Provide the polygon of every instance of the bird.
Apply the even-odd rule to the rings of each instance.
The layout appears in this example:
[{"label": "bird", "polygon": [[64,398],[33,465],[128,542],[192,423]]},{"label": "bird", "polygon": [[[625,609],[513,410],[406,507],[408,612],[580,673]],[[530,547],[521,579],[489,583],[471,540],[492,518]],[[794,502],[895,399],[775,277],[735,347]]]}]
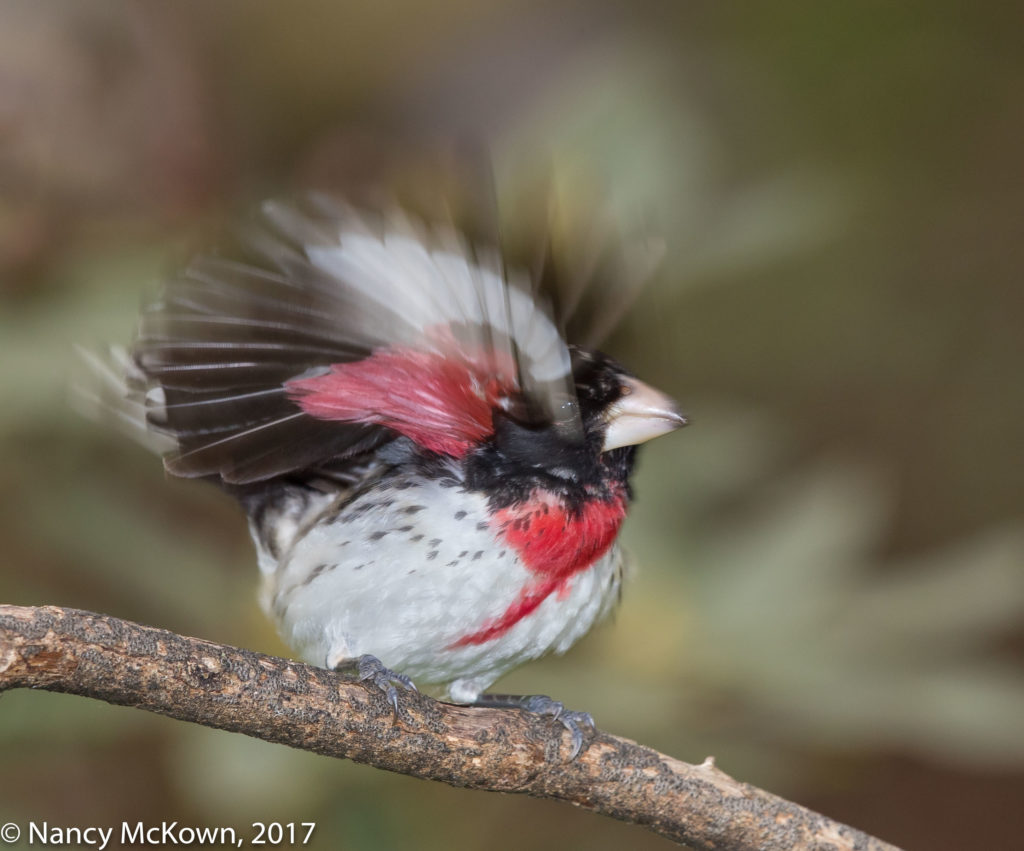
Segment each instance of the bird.
[{"label": "bird", "polygon": [[160,441],[168,474],[213,482],[239,501],[247,517],[261,576],[260,601],[286,643],[310,663],[352,674],[382,690],[397,714],[401,692],[428,685],[457,704],[517,707],[554,717],[572,733],[572,759],[579,753],[592,718],[544,695],[492,695],[486,690],[508,670],[545,655],[564,653],[617,606],[625,562],[617,538],[632,497],[631,478],[639,444],[687,424],[674,401],[595,348],[566,342],[564,311],[534,275],[513,267],[498,245],[474,242],[450,222],[423,221],[399,207],[368,211],[331,196],[311,193],[296,201],[266,201],[237,241],[241,250],[204,252],[164,282],[155,300],[142,311],[134,343],[121,359],[120,379],[140,425]]}]

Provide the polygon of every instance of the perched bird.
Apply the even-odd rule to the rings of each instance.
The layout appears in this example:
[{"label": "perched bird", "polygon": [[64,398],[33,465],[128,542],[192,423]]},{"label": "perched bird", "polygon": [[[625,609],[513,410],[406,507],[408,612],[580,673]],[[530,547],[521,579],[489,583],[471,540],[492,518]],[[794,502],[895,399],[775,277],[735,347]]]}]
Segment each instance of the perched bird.
[{"label": "perched bird", "polygon": [[615,541],[628,507],[637,444],[685,425],[673,402],[597,351],[575,347],[564,341],[558,311],[527,275],[509,269],[497,248],[472,245],[450,226],[426,226],[397,211],[375,216],[326,197],[312,196],[298,204],[264,204],[258,224],[243,237],[246,257],[202,256],[165,284],[157,301],[145,311],[126,363],[129,385],[144,408],[145,427],[170,439],[164,466],[172,475],[212,480],[238,499],[248,515],[263,581],[262,602],[286,642],[314,665],[353,670],[385,691],[398,710],[398,688],[433,683],[458,703],[517,706],[554,715],[573,733],[575,756],[590,718],[546,697],[488,696],[484,690],[511,668],[551,652],[563,653],[614,607],[618,598],[623,560]]}]

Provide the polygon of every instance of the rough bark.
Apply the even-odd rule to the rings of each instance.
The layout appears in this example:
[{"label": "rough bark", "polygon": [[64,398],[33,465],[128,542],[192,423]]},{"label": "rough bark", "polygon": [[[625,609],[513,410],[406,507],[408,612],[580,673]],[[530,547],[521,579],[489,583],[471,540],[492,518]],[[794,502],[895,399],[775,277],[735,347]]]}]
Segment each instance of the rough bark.
[{"label": "rough bark", "polygon": [[0,605],[0,691],[23,687],[78,694],[385,769],[463,787],[519,793],[560,800],[628,822],[643,825],[661,835],[699,849],[815,849],[819,851],[892,851],[893,846],[726,775],[709,759],[699,765],[687,764],[627,740],[597,731],[579,758],[568,762],[569,735],[557,722],[519,711],[454,706],[414,693],[403,693],[397,717],[380,691],[321,668],[188,637],[99,614],[55,607],[28,608]]}]

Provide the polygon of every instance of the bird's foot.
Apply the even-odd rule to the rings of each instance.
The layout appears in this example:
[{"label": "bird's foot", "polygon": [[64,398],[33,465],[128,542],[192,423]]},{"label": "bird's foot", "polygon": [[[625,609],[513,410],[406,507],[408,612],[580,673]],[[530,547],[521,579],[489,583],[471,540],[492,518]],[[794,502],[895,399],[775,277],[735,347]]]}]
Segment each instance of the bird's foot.
[{"label": "bird's foot", "polygon": [[588,728],[592,734],[596,729],[592,716],[586,712],[567,710],[563,704],[545,695],[528,695],[524,696],[491,694],[482,694],[475,700],[474,705],[496,708],[518,708],[534,713],[551,717],[560,723],[570,732],[572,739],[572,749],[569,756],[570,761],[574,760],[584,749],[584,728]]},{"label": "bird's foot", "polygon": [[398,686],[409,691],[418,691],[412,680],[404,674],[389,669],[376,656],[365,654],[354,659],[344,661],[335,666],[336,669],[354,669],[360,682],[370,682],[384,693],[388,701],[392,706],[397,717],[399,710]]}]

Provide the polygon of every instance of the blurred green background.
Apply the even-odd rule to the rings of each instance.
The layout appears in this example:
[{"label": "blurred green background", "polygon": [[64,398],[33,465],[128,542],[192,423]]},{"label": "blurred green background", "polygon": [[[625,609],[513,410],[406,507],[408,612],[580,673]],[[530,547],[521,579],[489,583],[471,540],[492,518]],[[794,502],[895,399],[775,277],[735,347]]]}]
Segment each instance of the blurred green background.
[{"label": "blurred green background", "polygon": [[[1024,6],[1014,3],[468,2],[46,2],[0,0],[0,599],[7,603],[72,605],[269,652],[287,653],[255,605],[255,564],[240,511],[212,488],[165,479],[156,458],[75,414],[66,399],[76,343],[128,342],[139,303],[211,221],[262,197],[358,174],[377,137],[484,140],[494,153],[500,196],[552,166],[564,178],[569,206],[586,207],[589,186],[666,238],[666,262],[605,348],[680,401],[695,425],[644,449],[626,540],[638,567],[619,614],[565,657],[532,664],[501,681],[502,690],[547,693],[593,713],[601,727],[692,762],[714,753],[723,770],[912,849],[1017,848],[1024,825],[1024,545],[1021,433],[1024,375]],[[73,697],[16,691],[0,698],[0,821],[109,825],[136,819],[246,828],[252,821],[316,822],[315,848],[667,848],[665,840],[552,802],[456,790]]]}]

